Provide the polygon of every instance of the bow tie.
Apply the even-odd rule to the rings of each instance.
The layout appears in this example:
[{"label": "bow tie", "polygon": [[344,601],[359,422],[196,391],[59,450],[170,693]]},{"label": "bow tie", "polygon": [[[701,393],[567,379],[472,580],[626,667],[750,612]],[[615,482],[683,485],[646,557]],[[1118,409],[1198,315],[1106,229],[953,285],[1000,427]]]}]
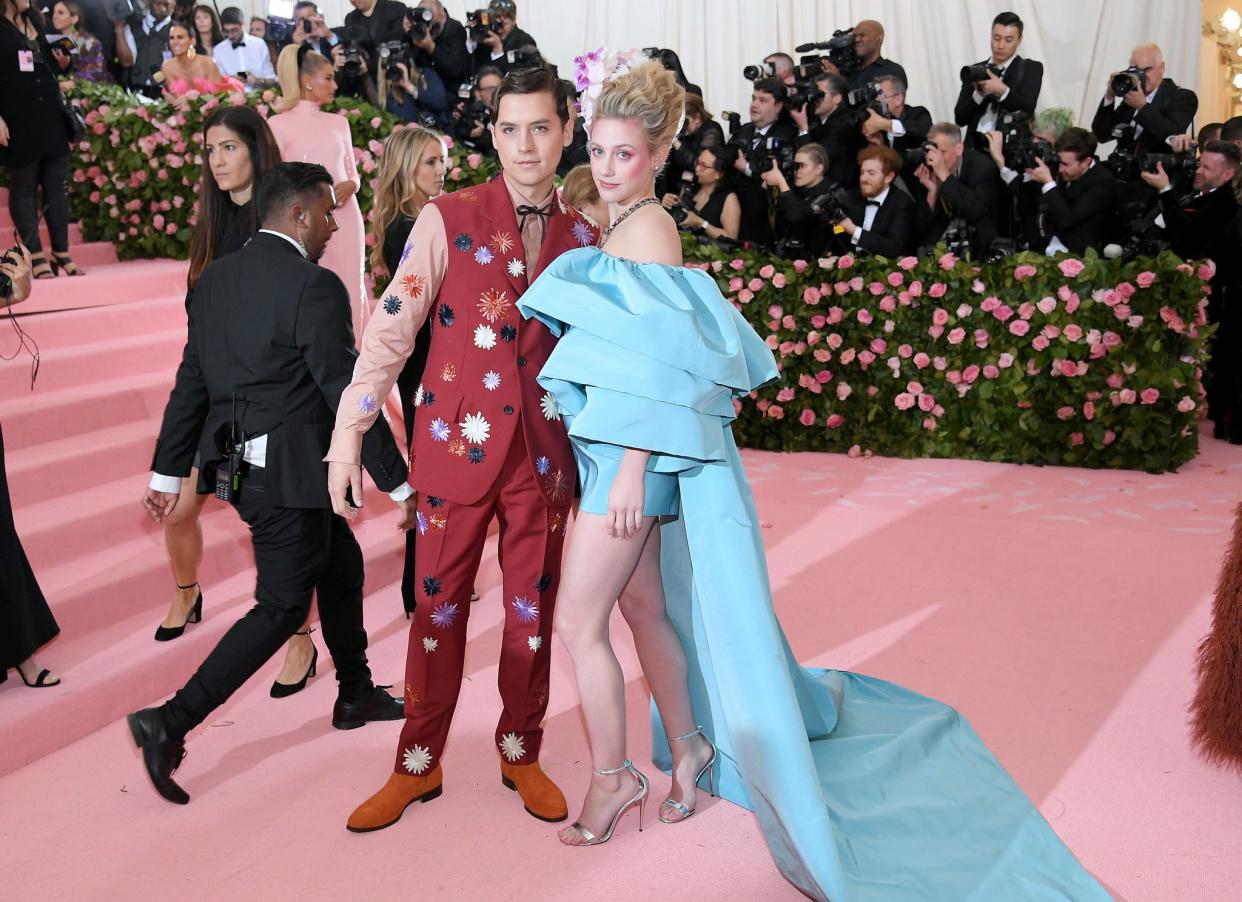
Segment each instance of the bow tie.
[{"label": "bow tie", "polygon": [[546,236],[548,221],[552,211],[553,202],[551,198],[543,208],[525,204],[519,204],[516,208],[516,212],[519,217],[519,230],[524,231],[528,218],[533,215],[539,217],[541,229],[541,239]]},{"label": "bow tie", "polygon": [[244,42],[244,38],[240,41],[234,42],[230,42],[233,49],[241,49],[245,46]]},{"label": "bow tie", "polygon": [[877,200],[872,199],[866,201],[865,206],[870,207],[880,207],[881,203]]}]

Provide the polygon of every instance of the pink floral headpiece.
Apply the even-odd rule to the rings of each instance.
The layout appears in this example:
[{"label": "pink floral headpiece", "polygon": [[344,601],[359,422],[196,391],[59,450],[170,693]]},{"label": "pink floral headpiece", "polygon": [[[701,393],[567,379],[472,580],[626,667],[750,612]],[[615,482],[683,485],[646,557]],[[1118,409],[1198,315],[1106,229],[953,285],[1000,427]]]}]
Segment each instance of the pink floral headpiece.
[{"label": "pink floral headpiece", "polygon": [[579,103],[585,126],[589,129],[593,116],[593,106],[606,82],[629,71],[632,66],[647,58],[639,49],[613,51],[605,47],[600,48],[574,58],[575,66],[575,84],[580,93]]}]

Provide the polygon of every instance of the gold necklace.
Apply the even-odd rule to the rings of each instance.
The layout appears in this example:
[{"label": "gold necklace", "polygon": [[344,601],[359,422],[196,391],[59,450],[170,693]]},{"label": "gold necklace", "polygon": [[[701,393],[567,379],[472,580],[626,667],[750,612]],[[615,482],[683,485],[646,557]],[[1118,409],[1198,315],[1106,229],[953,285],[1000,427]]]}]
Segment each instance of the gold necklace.
[{"label": "gold necklace", "polygon": [[640,199],[628,207],[606,228],[601,233],[600,241],[598,247],[601,248],[605,245],[615,228],[621,224],[625,219],[638,209],[649,204],[659,202],[658,198],[652,196],[648,196]]}]

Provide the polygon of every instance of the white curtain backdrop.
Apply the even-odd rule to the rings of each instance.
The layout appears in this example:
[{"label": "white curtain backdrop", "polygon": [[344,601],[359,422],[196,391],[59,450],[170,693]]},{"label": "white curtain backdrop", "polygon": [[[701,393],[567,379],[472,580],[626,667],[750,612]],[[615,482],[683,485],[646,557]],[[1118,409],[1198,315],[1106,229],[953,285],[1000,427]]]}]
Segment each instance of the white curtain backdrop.
[{"label": "white curtain backdrop", "polygon": [[[1132,46],[1153,40],[1163,47],[1170,77],[1185,87],[1200,88],[1201,3],[1142,0],[871,0],[566,0],[517,0],[519,25],[534,37],[545,56],[571,78],[573,56],[604,44],[617,48],[660,46],[677,51],[690,81],[702,85],[708,109],[717,115],[725,109],[745,113],[751,87],[741,76],[741,68],[778,49],[792,54],[797,44],[827,39],[833,31],[869,17],[881,21],[887,32],[883,55],[904,65],[911,82],[907,102],[928,107],[937,121],[951,120],[962,65],[987,57],[990,22],[999,11],[1012,10],[1027,24],[1021,54],[1044,62],[1045,76],[1039,107],[1066,106],[1075,112],[1080,123],[1089,124],[1110,72],[1125,67]],[[339,25],[350,8],[348,0],[319,0],[329,25]],[[485,6],[485,1],[445,0],[450,14],[462,21],[467,10]],[[265,15],[267,0],[244,0],[243,9]]]}]

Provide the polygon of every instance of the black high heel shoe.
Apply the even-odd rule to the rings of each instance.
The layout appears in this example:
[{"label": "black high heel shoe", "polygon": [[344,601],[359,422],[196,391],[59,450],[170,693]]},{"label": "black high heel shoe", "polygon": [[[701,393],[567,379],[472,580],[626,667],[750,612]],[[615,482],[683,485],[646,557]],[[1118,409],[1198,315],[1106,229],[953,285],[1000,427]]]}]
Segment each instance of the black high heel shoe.
[{"label": "black high heel shoe", "polygon": [[[178,627],[158,627],[154,637],[156,641],[165,642],[178,638],[183,634],[187,624],[201,622],[202,616],[203,595],[200,588],[194,605],[189,614],[185,623]],[[187,586],[177,585],[178,589],[184,590],[199,584],[193,583]]]},{"label": "black high heel shoe", "polygon": [[85,275],[85,271],[79,268],[78,266],[67,253],[62,254],[52,251],[51,265],[54,269],[63,271],[68,276],[80,276]]},{"label": "black high heel shoe", "polygon": [[31,253],[32,277],[36,279],[47,279],[54,278],[56,274],[55,271],[49,263],[42,251],[35,253]]},{"label": "black high heel shoe", "polygon": [[[317,670],[318,649],[312,644],[312,658],[307,672],[298,683],[287,684],[277,681],[273,682],[270,692],[271,698],[283,698],[293,695],[305,688],[309,678],[315,677]],[[308,636],[314,632],[313,628],[303,632],[298,632],[294,634]]]}]

